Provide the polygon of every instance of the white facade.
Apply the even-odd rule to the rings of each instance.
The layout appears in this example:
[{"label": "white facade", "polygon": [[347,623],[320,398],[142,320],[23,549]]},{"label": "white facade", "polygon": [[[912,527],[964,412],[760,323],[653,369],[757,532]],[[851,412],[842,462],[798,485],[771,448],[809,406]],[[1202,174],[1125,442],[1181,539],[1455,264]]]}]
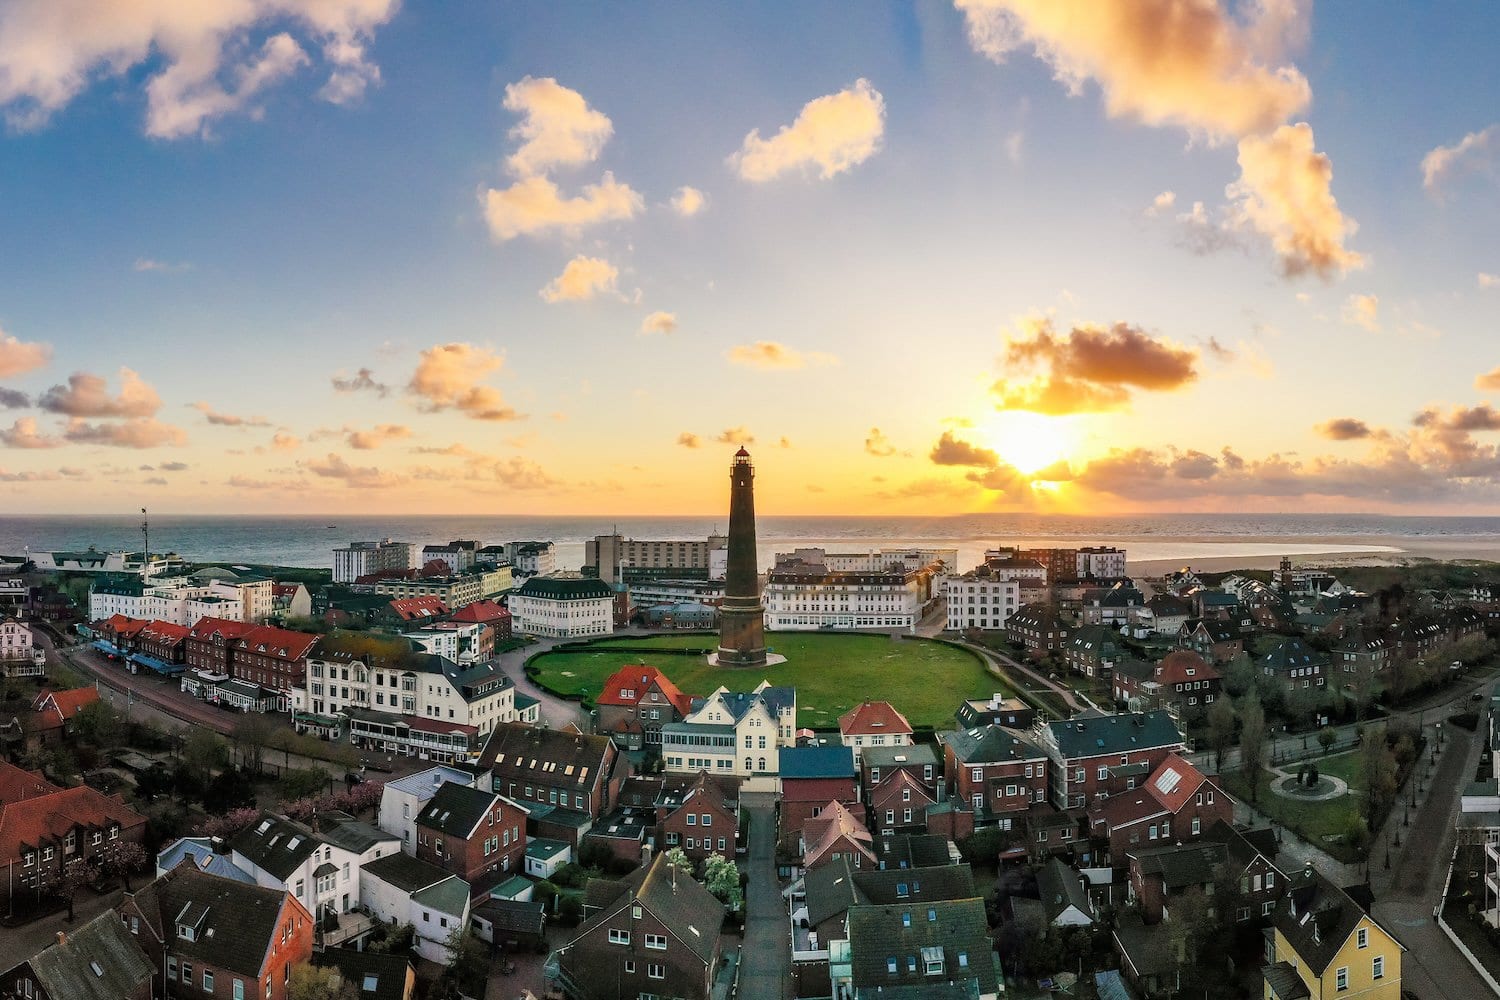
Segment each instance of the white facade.
[{"label": "white facade", "polygon": [[1078,579],[1086,579],[1090,578],[1102,580],[1117,579],[1126,577],[1126,550],[1110,547],[1089,547],[1078,549],[1076,557],[1076,570]]},{"label": "white facade", "polygon": [[440,765],[388,782],[384,786],[379,812],[378,825],[380,829],[399,838],[403,852],[415,856],[415,819],[440,786],[448,782],[457,782],[468,787],[478,787],[477,777],[465,771]]},{"label": "white facade", "polygon": [[21,621],[0,619],[0,673],[7,677],[42,676],[45,671],[45,652],[34,645],[31,629]]},{"label": "white facade", "polygon": [[[430,892],[431,886],[410,893],[366,871],[361,877],[361,891],[364,904],[380,922],[388,924],[411,924],[415,930],[415,949],[422,958],[445,966],[452,960],[446,943],[456,927],[467,927],[469,919],[469,884],[453,874],[434,884],[440,886],[451,880],[464,886],[461,892]],[[431,904],[424,905],[417,897],[462,899],[461,913],[438,909]]]},{"label": "white facade", "polygon": [[403,637],[411,640],[421,646],[426,652],[441,656],[462,664],[473,661],[475,649],[484,626],[479,623],[443,622],[401,633]]},{"label": "white facade", "polygon": [[1010,615],[1021,606],[1021,582],[1017,579],[999,579],[966,575],[951,579],[948,583],[947,614],[947,629],[957,631],[976,629],[991,631],[1003,629]]},{"label": "white facade", "polygon": [[480,546],[478,542],[452,542],[440,545],[427,545],[422,549],[420,566],[425,566],[428,562],[439,561],[447,566],[449,575],[460,575],[471,569],[476,561],[476,554]]},{"label": "white facade", "polygon": [[505,554],[513,566],[515,576],[532,576],[553,574],[556,570],[556,551],[554,543],[548,541],[504,542]]},{"label": "white facade", "polygon": [[903,573],[915,572],[941,562],[948,573],[957,569],[958,549],[909,548],[872,550],[860,553],[829,553],[819,548],[799,548],[790,553],[777,553],[774,560],[778,563],[794,559],[806,562],[821,562],[831,571],[868,573],[889,571],[896,567]]},{"label": "white facade", "polygon": [[359,577],[390,570],[405,570],[415,567],[418,549],[414,543],[395,542],[388,538],[376,542],[352,542],[346,547],[333,549],[333,583],[351,583]]},{"label": "white facade", "polygon": [[[257,884],[263,887],[288,891],[316,917],[327,912],[347,913],[362,903],[360,871],[363,864],[397,851],[399,846],[395,837],[379,840],[361,852],[348,850],[312,836],[319,845],[282,880],[259,865],[236,846],[229,856],[233,864],[254,877]],[[307,834],[286,831],[288,824],[278,822],[273,818],[262,818],[251,831],[265,830],[265,837],[302,838]],[[315,873],[323,865],[332,865],[335,871],[319,878]]]},{"label": "white facade", "polygon": [[89,598],[89,620],[96,621],[118,614],[137,619],[166,621],[177,625],[192,626],[203,617],[216,617],[236,621],[246,621],[241,587],[216,581],[203,585],[194,585],[179,581],[141,587],[140,583],[130,582],[122,586],[108,585],[93,588]]},{"label": "white facade", "polygon": [[771,686],[764,680],[754,692],[734,693],[721,686],[680,723],[672,723],[663,727],[662,757],[667,771],[693,773],[704,769],[711,773],[744,776],[779,774],[779,749],[796,745],[796,689]]},{"label": "white facade", "polygon": [[794,630],[888,628],[913,630],[921,615],[924,603],[924,585],[931,583],[920,573],[844,572],[831,570],[816,564],[790,562],[780,564],[771,573],[762,597],[766,628],[773,630]]},{"label": "white facade", "polygon": [[489,668],[490,674],[479,673],[474,696],[467,700],[458,680],[474,681],[470,676],[484,667],[461,671],[449,660],[449,670],[440,669],[430,657],[421,669],[414,666],[369,667],[362,661],[338,657],[308,658],[305,686],[297,705],[304,710],[320,716],[334,715],[351,708],[368,709],[398,715],[409,715],[472,726],[484,735],[497,724],[517,720],[514,702],[515,689],[496,668]]},{"label": "white facade", "polygon": [[[143,567],[141,553],[101,552],[92,550],[81,552],[27,552],[38,572],[56,572],[142,575]],[[145,567],[147,576],[156,576],[180,570],[184,561],[174,553],[154,555]]]},{"label": "white facade", "polygon": [[566,638],[612,634],[614,630],[614,592],[600,581],[554,576],[532,578],[509,598],[513,632],[522,634]]},{"label": "white facade", "polygon": [[632,568],[702,570],[712,578],[715,561],[721,568],[721,574],[715,579],[723,579],[722,569],[727,566],[727,536],[711,535],[705,540],[635,540],[616,535],[599,535],[585,543],[584,564],[597,567],[599,578],[612,583],[624,582],[626,571]]}]

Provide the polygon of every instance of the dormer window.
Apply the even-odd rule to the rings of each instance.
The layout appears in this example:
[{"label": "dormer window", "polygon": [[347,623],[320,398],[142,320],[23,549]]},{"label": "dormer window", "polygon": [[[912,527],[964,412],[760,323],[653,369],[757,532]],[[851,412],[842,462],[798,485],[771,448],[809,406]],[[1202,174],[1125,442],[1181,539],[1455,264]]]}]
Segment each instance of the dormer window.
[{"label": "dormer window", "polygon": [[195,940],[195,932],[192,926],[185,924],[179,924],[177,928],[178,937],[189,942]]}]

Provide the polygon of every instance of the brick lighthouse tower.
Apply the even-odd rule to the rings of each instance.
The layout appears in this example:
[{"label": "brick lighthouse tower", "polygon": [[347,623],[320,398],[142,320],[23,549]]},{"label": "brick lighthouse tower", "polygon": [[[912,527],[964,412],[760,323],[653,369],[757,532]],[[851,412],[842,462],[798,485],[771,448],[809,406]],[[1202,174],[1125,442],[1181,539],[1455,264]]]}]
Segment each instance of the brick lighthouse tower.
[{"label": "brick lighthouse tower", "polygon": [[754,471],[748,451],[742,446],[735,454],[731,468],[731,488],[725,597],[720,609],[721,630],[717,661],[720,666],[757,667],[767,665],[767,654],[763,635],[764,615],[758,584],[753,484]]}]

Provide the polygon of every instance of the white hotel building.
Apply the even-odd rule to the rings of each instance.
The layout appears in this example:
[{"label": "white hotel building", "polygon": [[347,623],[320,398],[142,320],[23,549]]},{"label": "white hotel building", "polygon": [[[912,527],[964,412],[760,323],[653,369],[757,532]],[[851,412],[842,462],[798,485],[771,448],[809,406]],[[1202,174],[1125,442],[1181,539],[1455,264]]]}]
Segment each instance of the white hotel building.
[{"label": "white hotel building", "polygon": [[1024,603],[1023,589],[1039,588],[1045,585],[1047,569],[1035,560],[1013,558],[996,553],[987,557],[986,562],[972,571],[947,580],[947,629],[954,631],[973,629],[995,631],[1004,629],[1009,616]]},{"label": "white hotel building", "polygon": [[[867,553],[857,556],[827,555],[820,549],[799,549],[792,553],[779,556],[763,594],[766,628],[773,630],[859,629],[864,628],[913,630],[938,588],[934,584],[942,579],[943,565],[935,561],[913,570],[897,559],[888,569],[874,569],[868,560],[881,558]],[[836,570],[832,565],[854,565],[862,568]]]},{"label": "white hotel building", "polygon": [[510,596],[509,604],[514,632],[536,636],[567,638],[613,634],[615,590],[601,580],[571,574],[531,577]]},{"label": "white hotel building", "polygon": [[765,680],[752,692],[731,692],[722,686],[706,699],[694,699],[690,714],[680,722],[663,725],[661,754],[666,771],[676,773],[706,771],[711,773],[773,780],[779,773],[779,750],[796,745],[797,715],[795,688],[771,685]]}]

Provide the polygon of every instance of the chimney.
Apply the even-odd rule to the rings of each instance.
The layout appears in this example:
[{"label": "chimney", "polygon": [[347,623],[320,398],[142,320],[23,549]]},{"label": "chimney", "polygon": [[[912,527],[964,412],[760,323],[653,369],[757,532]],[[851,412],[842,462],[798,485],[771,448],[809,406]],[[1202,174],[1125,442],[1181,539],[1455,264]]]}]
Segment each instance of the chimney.
[{"label": "chimney", "polygon": [[67,944],[67,936],[66,932],[60,930],[56,932],[56,943],[60,946]]},{"label": "chimney", "polygon": [[228,846],[224,838],[216,836],[211,838],[211,845],[213,853],[221,855],[228,854]]}]

